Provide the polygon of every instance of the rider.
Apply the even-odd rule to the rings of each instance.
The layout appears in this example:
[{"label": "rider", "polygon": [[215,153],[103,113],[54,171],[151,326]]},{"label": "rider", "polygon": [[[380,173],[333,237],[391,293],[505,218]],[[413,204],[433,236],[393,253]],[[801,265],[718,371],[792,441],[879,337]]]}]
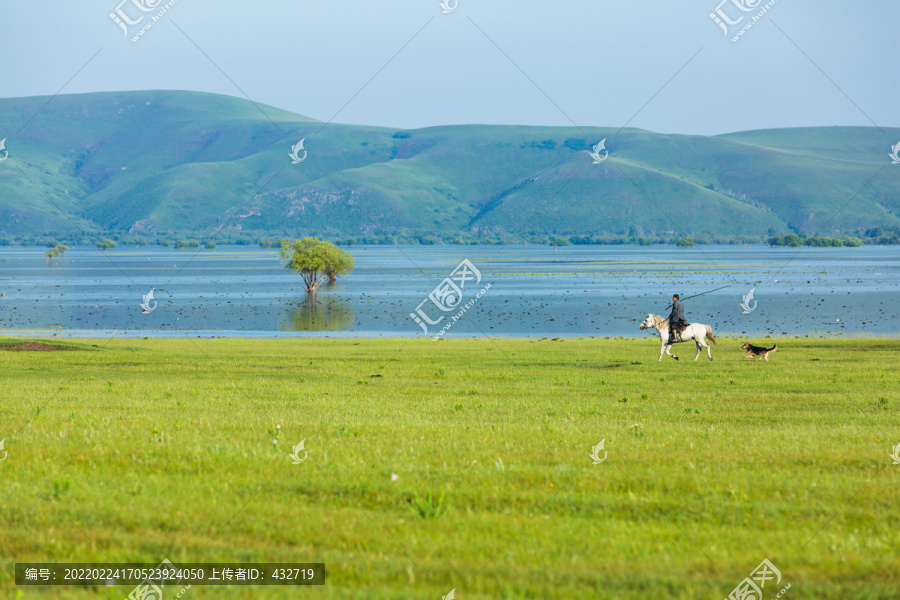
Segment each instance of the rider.
[{"label": "rider", "polygon": [[683,329],[686,324],[683,305],[679,298],[679,294],[674,294],[672,309],[668,318],[670,326],[669,335],[670,343],[674,342],[676,334],[679,334]]}]

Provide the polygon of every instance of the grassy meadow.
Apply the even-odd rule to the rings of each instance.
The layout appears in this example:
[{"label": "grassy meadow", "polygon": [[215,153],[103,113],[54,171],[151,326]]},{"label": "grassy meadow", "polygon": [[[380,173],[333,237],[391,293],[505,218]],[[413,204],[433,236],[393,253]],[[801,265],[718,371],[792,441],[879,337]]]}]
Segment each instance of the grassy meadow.
[{"label": "grassy meadow", "polygon": [[[132,588],[15,587],[12,574],[15,562],[310,562],[326,562],[327,585],[307,588],[194,586],[182,598],[439,599],[453,589],[458,600],[506,598],[724,599],[765,557],[781,570],[782,583],[764,588],[769,599],[790,583],[785,599],[889,599],[900,595],[900,469],[888,454],[900,441],[900,341],[871,339],[781,339],[769,363],[744,361],[739,339],[720,339],[711,364],[684,343],[673,350],[683,360],[657,363],[658,344],[647,338],[608,340],[200,340],[52,341],[65,351],[15,351],[22,340],[0,340],[0,436],[9,455],[0,466],[0,598],[123,599]],[[294,466],[287,453],[304,438],[307,461]],[[591,448],[605,439],[606,461],[592,465]]]}]

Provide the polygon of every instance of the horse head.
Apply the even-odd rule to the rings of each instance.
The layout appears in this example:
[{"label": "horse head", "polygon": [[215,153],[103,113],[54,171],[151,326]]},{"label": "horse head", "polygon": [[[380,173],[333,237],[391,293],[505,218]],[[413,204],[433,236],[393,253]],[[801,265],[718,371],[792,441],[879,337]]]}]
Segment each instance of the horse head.
[{"label": "horse head", "polygon": [[639,329],[642,330],[646,329],[655,328],[656,321],[654,315],[648,314],[647,318],[640,324]]}]

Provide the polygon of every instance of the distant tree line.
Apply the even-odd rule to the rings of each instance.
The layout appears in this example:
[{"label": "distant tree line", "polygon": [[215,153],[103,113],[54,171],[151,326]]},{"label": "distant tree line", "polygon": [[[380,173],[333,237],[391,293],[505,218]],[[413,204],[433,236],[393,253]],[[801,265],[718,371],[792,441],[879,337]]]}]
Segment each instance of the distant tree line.
[{"label": "distant tree line", "polygon": [[113,248],[155,245],[180,249],[202,248],[213,250],[218,245],[258,246],[263,248],[280,249],[282,239],[296,239],[312,235],[340,246],[402,244],[407,245],[487,245],[528,244],[557,246],[578,245],[642,245],[673,244],[682,247],[690,247],[695,244],[767,244],[771,246],[853,247],[861,245],[900,245],[900,227],[883,227],[868,229],[855,236],[829,237],[769,231],[769,235],[728,236],[705,232],[693,232],[687,235],[648,233],[633,227],[627,234],[572,234],[532,232],[504,232],[485,229],[444,233],[424,233],[412,231],[401,231],[384,234],[345,235],[338,231],[319,232],[311,231],[262,231],[218,232],[203,239],[192,238],[197,233],[177,232],[153,237],[119,233],[95,233],[90,237],[64,232],[55,232],[50,236],[14,236],[0,232],[0,246],[43,246],[51,249],[59,245],[76,246],[94,246],[108,250]]},{"label": "distant tree line", "polygon": [[875,243],[882,245],[893,245],[900,244],[900,227],[880,227],[866,230],[865,237]]},{"label": "distant tree line", "polygon": [[850,236],[846,236],[842,238],[837,238],[817,236],[806,236],[792,233],[787,235],[773,236],[768,239],[768,245],[773,246],[796,247],[806,246],[815,247],[857,247],[861,246],[863,242],[860,238]]}]

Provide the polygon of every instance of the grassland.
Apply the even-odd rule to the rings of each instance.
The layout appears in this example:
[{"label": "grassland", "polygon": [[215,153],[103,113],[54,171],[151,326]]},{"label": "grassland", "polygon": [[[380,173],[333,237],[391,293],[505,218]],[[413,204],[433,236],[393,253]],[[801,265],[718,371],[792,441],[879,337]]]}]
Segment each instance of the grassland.
[{"label": "grassland", "polygon": [[[454,588],[460,600],[499,598],[723,598],[766,557],[792,586],[783,598],[896,599],[900,588],[900,469],[887,454],[900,440],[900,379],[897,340],[782,340],[769,363],[745,362],[737,340],[720,339],[714,362],[655,362],[658,349],[653,340],[343,340],[269,341],[183,340],[58,342],[71,348],[60,352],[0,351],[0,435],[9,454],[0,467],[0,598],[124,598],[131,588],[16,588],[12,580],[13,563],[26,561],[111,562],[319,561],[327,563],[328,583],[316,588],[193,587],[184,598],[440,598]],[[287,453],[303,438],[310,457],[294,466]],[[604,438],[608,458],[592,465],[590,449]],[[681,345],[675,353],[692,358],[693,350]]]}]

